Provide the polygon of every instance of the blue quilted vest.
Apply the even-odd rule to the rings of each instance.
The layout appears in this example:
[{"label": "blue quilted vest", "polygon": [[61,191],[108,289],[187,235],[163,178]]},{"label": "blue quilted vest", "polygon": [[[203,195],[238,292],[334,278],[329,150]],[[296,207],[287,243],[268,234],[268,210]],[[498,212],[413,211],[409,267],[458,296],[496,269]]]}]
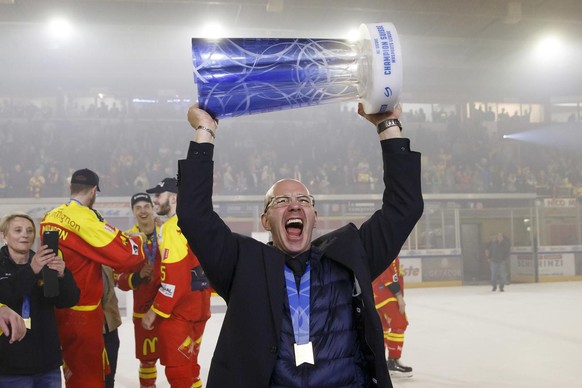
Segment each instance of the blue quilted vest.
[{"label": "blue quilted vest", "polygon": [[271,378],[270,387],[332,388],[349,387],[366,387],[370,385],[370,379],[365,369],[365,365],[353,318],[352,295],[354,281],[353,274],[344,267],[326,258],[320,259],[313,251],[311,259],[310,332],[310,339],[313,343],[315,364],[303,364],[297,367],[295,361],[293,345],[295,341],[287,297],[285,300],[281,333],[281,344],[276,364]]}]

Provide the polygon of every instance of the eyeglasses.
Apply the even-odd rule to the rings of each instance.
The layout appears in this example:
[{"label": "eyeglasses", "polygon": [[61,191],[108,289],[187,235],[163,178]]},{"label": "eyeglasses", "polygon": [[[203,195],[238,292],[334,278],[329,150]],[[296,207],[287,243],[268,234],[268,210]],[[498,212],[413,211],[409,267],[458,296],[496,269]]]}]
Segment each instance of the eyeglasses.
[{"label": "eyeglasses", "polygon": [[312,195],[305,195],[300,195],[295,196],[283,195],[279,195],[272,198],[267,204],[264,211],[265,212],[272,207],[274,208],[285,207],[291,204],[292,200],[295,199],[300,206],[305,207],[314,206],[315,200]]}]

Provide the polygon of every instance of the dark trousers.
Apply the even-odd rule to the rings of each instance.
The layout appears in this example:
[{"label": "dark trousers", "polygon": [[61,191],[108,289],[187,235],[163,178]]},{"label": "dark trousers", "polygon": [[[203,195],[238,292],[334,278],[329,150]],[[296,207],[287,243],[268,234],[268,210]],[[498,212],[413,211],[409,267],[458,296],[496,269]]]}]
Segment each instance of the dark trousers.
[{"label": "dark trousers", "polygon": [[105,377],[105,388],[113,388],[114,386],[115,376],[118,358],[118,354],[120,343],[117,329],[113,330],[104,334],[104,341],[105,347],[110,365],[111,372]]},{"label": "dark trousers", "polygon": [[491,261],[491,282],[493,287],[496,288],[498,284],[502,291],[506,281],[506,265],[505,261],[499,262]]}]

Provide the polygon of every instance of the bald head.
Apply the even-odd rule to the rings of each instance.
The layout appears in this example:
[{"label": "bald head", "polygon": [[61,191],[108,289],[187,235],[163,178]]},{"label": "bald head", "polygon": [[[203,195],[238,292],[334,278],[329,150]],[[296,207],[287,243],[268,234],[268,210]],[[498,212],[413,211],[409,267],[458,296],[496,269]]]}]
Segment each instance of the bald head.
[{"label": "bald head", "polygon": [[263,208],[266,209],[270,202],[278,193],[278,188],[284,186],[291,184],[295,187],[302,187],[302,193],[309,195],[310,193],[306,186],[301,182],[294,179],[286,178],[278,181],[274,183],[266,193],[264,199],[264,204]]}]

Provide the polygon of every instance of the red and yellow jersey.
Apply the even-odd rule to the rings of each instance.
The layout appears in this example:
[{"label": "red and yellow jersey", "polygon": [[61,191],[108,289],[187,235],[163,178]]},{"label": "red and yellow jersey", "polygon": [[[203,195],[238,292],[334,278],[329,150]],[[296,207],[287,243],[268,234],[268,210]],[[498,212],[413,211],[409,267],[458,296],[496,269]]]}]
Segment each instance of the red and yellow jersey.
[{"label": "red and yellow jersey", "polygon": [[67,267],[71,272],[80,290],[80,298],[77,306],[71,308],[75,310],[94,310],[99,305],[103,292],[102,265],[106,265],[120,271],[133,268],[144,259],[144,254],[139,237],[135,239],[130,238],[115,227],[110,225],[95,211],[74,201],[54,209],[46,214],[40,224],[40,234],[48,230],[57,230],[59,234],[59,254],[65,262]]},{"label": "red and yellow jersey", "polygon": [[200,265],[198,260],[190,248],[177,223],[177,216],[173,216],[163,224],[158,233],[158,241],[161,258],[161,263],[159,275],[161,283],[151,308],[159,315],[167,319],[170,315],[180,315],[183,313],[189,316],[190,305],[193,298],[191,296],[191,269]]},{"label": "red and yellow jersey", "polygon": [[400,270],[399,258],[397,257],[384,272],[375,279],[372,284],[375,299],[376,309],[380,308],[388,303],[396,301],[395,293],[399,292],[403,293],[404,288],[403,281],[403,274]]},{"label": "red and yellow jersey", "polygon": [[[143,251],[150,252],[155,254],[154,259],[152,277],[147,281],[140,282],[136,286],[134,282],[134,277],[138,276],[139,272],[145,263],[145,260],[130,272],[117,273],[117,285],[121,290],[126,291],[133,290],[133,318],[142,318],[151,306],[158,290],[160,285],[160,273],[161,261],[160,250],[156,248],[155,252],[152,252],[154,248],[152,241],[147,241]],[[124,232],[127,234],[140,233],[137,223],[133,227]],[[153,233],[157,234],[159,232],[156,226]]]}]

